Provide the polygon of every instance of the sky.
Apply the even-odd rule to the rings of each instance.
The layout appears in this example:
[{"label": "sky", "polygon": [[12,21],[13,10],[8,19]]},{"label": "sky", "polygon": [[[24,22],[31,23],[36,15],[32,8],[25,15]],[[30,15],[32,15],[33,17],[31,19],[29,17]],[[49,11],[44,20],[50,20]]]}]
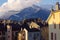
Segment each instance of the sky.
[{"label": "sky", "polygon": [[7,0],[0,0],[0,5],[1,5],[5,2],[7,2]]},{"label": "sky", "polygon": [[[41,0],[40,5],[52,4],[54,4],[58,1],[60,1],[60,0]],[[0,0],[0,6],[5,2],[7,2],[7,0]]]},{"label": "sky", "polygon": [[[3,18],[8,17],[17,13],[19,12],[13,12],[15,11],[20,11],[25,8],[29,7],[35,4],[36,5],[40,6],[43,5],[45,5],[47,6],[46,9],[48,6],[47,5],[53,5],[58,1],[60,2],[60,0],[4,0],[0,0],[0,18]],[[12,9],[13,11],[12,13],[11,11]],[[42,7],[46,7],[44,6],[42,6]],[[19,6],[19,7],[18,8],[18,6]],[[48,8],[48,9],[49,9],[50,8]]]},{"label": "sky", "polygon": [[60,0],[41,0],[40,4],[45,5],[50,4],[54,4]]}]

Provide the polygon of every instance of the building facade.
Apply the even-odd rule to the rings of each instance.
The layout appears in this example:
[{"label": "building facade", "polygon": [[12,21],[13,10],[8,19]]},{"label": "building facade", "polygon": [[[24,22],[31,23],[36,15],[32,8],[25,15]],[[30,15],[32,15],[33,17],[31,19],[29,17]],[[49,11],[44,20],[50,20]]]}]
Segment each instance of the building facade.
[{"label": "building facade", "polygon": [[60,10],[59,6],[60,8],[59,3],[58,1],[56,4],[56,10],[53,10],[52,8],[50,15],[47,20],[47,21],[49,25],[49,40],[60,40]]},{"label": "building facade", "polygon": [[[0,40],[42,40],[41,36],[41,29],[39,29],[43,27],[47,27],[45,26],[46,24],[46,23],[41,21],[39,18],[39,20],[37,19],[30,19],[26,20],[22,22],[23,21],[19,22],[8,20],[0,20]],[[45,30],[42,30],[42,31],[43,32]],[[46,28],[42,28],[44,29]],[[43,33],[45,34],[45,32]],[[22,28],[22,29],[21,30],[21,28]],[[43,34],[42,33],[42,35],[43,35]],[[44,36],[45,36],[46,35],[44,35]]]},{"label": "building facade", "polygon": [[41,34],[40,30],[36,29],[33,28],[28,30],[24,28],[24,29],[19,32],[18,35],[18,40],[40,40],[41,39],[41,35],[39,34]]}]

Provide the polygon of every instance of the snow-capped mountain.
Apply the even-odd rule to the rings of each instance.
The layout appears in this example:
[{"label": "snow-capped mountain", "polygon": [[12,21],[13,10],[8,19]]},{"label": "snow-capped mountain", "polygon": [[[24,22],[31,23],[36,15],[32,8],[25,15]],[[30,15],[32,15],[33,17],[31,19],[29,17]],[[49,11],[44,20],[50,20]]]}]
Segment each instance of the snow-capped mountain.
[{"label": "snow-capped mountain", "polygon": [[31,18],[41,18],[42,20],[46,20],[50,13],[50,10],[45,9],[41,7],[33,5],[32,7],[29,7],[22,10],[18,13],[9,17],[10,20],[18,20],[18,21]]}]

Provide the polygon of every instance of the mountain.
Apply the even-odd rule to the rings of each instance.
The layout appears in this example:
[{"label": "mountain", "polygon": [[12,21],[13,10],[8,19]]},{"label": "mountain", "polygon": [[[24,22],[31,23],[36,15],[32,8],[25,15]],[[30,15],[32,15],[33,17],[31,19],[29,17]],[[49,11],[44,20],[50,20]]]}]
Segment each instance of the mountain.
[{"label": "mountain", "polygon": [[50,10],[45,9],[41,7],[34,5],[31,7],[29,7],[24,9],[18,13],[9,17],[10,20],[16,20],[20,21],[25,19],[36,18],[41,18],[42,20],[46,20],[48,17],[50,13]]}]

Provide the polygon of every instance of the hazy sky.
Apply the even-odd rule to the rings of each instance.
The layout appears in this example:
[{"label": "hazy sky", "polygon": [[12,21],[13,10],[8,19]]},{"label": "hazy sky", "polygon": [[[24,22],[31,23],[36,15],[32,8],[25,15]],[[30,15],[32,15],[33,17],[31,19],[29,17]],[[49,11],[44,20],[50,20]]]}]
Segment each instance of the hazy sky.
[{"label": "hazy sky", "polygon": [[[41,0],[40,4],[43,5],[50,4],[54,4],[58,1],[60,1],[60,0]],[[8,0],[0,0],[0,5],[1,5]]]}]

